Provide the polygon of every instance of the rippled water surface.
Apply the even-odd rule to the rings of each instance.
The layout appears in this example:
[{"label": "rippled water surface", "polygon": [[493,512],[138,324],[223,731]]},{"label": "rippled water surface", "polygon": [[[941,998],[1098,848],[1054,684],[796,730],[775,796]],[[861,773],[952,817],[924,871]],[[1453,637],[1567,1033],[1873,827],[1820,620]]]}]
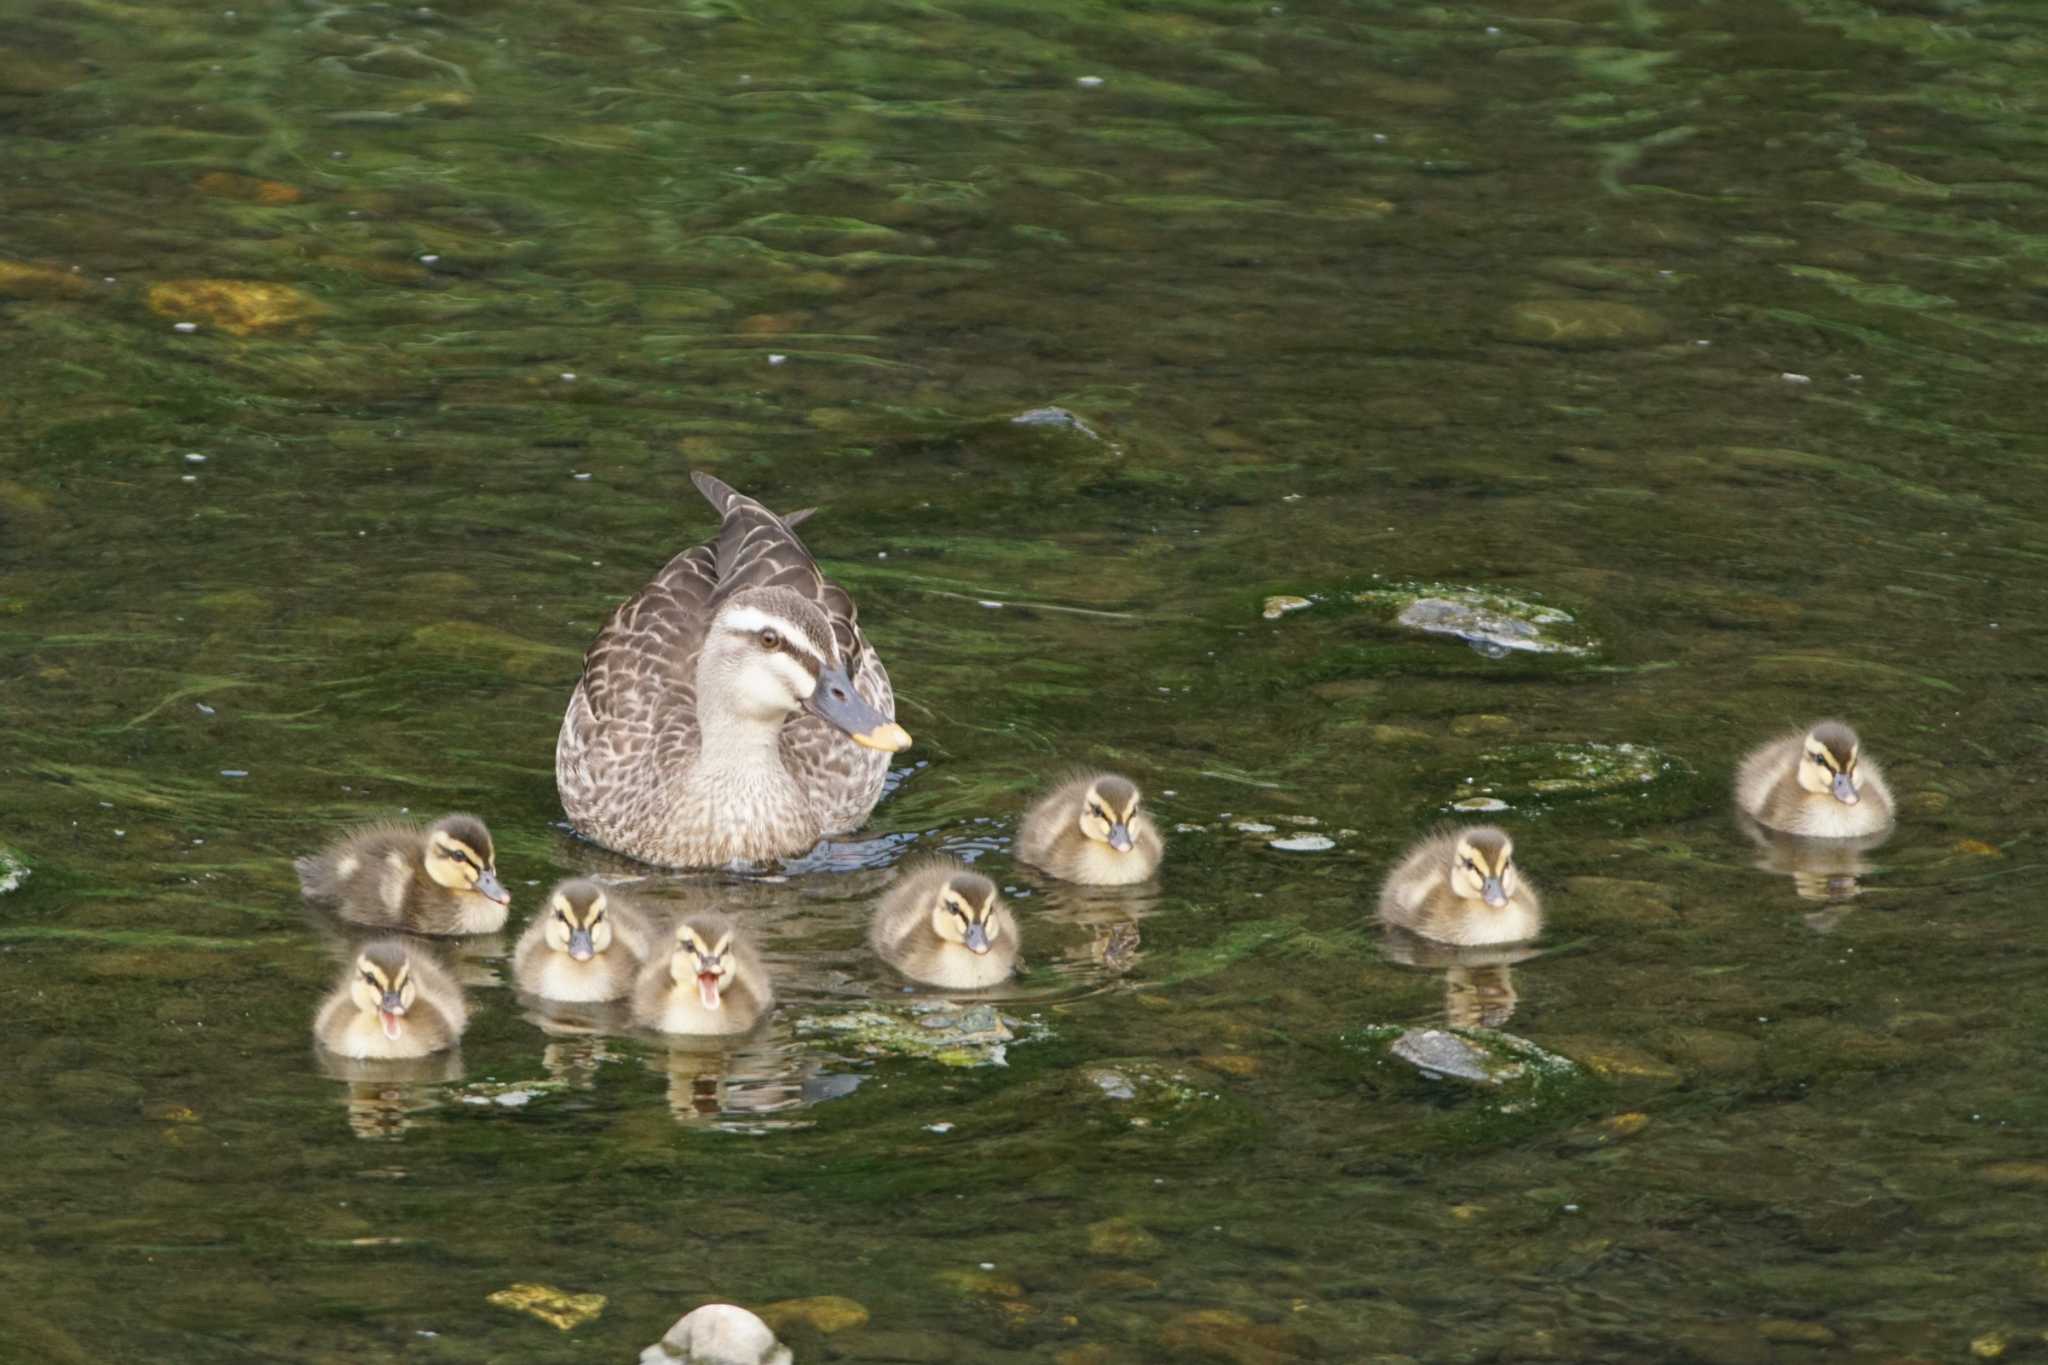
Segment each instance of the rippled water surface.
[{"label": "rippled water surface", "polygon": [[[15,6],[0,36],[0,312],[10,376],[0,395],[0,837],[31,869],[1,900],[1,1334],[25,1360],[626,1360],[695,1302],[845,1295],[869,1315],[786,1325],[802,1361],[1937,1360],[2039,1352],[2048,1315],[2040,833],[2048,534],[2039,382],[2048,338],[2048,15],[2029,0],[1581,0],[804,5],[771,0],[394,5],[50,0]],[[610,607],[711,526],[692,467],[793,510],[890,665],[917,748],[870,833],[766,881],[660,877],[643,891],[669,908],[719,901],[757,927],[786,1008],[742,1046],[674,1046],[534,1009],[503,984],[510,936],[464,946],[475,1019],[459,1055],[403,1078],[336,1075],[307,1040],[337,946],[300,904],[290,862],[358,818],[470,808],[491,820],[518,927],[554,877],[622,868],[559,830],[551,745],[583,649]],[[1015,888],[1031,971],[997,1002],[1016,1027],[997,1067],[891,1055],[832,1021],[913,1007],[861,946],[871,898],[902,857],[944,847]],[[1538,950],[1470,958],[1383,938],[1369,917],[1377,882],[1408,841],[1468,800],[1498,802],[1551,914]],[[1727,808],[1731,766],[1751,742],[1827,712],[1854,719],[1902,800],[1890,842],[1818,858],[1753,840]],[[1028,795],[1080,762],[1129,770],[1173,832],[1161,883],[1135,898],[1054,888],[1012,865],[1008,843]],[[1569,1078],[1513,1103],[1424,1078],[1373,1051],[1371,1027],[1489,1019],[1577,1064]],[[1419,585],[1503,594],[1566,612],[1587,653],[1497,656],[1401,628],[1364,593]],[[529,1282],[606,1301],[567,1334],[487,1296]]]}]

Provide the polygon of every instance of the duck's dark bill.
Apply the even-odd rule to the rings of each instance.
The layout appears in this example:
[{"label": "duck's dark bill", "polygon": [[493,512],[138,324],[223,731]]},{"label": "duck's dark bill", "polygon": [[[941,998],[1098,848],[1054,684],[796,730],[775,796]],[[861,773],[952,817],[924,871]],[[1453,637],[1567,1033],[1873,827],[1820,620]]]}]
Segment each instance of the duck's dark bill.
[{"label": "duck's dark bill", "polygon": [[886,752],[896,752],[909,747],[912,742],[908,732],[859,696],[843,669],[829,668],[822,673],[807,705],[812,712],[844,731],[859,745]]}]

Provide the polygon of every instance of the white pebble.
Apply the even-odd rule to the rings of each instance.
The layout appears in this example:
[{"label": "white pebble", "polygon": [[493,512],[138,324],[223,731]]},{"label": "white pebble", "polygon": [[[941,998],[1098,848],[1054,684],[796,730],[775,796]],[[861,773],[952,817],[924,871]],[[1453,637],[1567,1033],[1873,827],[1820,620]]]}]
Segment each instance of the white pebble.
[{"label": "white pebble", "polygon": [[1076,84],[1084,88],[1096,88],[1104,85],[1104,78],[1097,76],[1083,76],[1076,79]]},{"label": "white pebble", "polygon": [[187,334],[198,331],[198,324],[189,322],[179,322],[174,325],[174,331]]},{"label": "white pebble", "polygon": [[192,483],[196,484],[198,480],[196,475],[192,474],[186,474],[181,476],[181,481],[188,483]]},{"label": "white pebble", "polygon": [[572,382],[577,379],[577,375],[573,372],[562,372],[559,377],[563,382]]},{"label": "white pebble", "polygon": [[775,353],[771,353],[767,358],[768,363],[772,366],[779,366],[784,364],[788,359],[787,354]]},{"label": "white pebble", "polygon": [[421,263],[430,265],[437,263],[442,258],[437,254],[423,254],[418,258]]},{"label": "white pebble", "polygon": [[954,1129],[955,1125],[949,1122],[941,1121],[926,1125],[926,1130],[941,1135],[948,1133]]},{"label": "white pebble", "polygon": [[1327,851],[1335,847],[1335,841],[1326,836],[1318,834],[1296,836],[1269,841],[1269,847],[1279,851],[1292,852],[1318,852]]},{"label": "white pebble", "polygon": [[201,464],[206,463],[208,458],[205,454],[194,452],[190,452],[184,455],[185,462],[193,464]]},{"label": "white pebble", "polygon": [[993,600],[981,600],[977,603],[982,607],[988,609],[1000,609],[1004,605],[1002,602]]},{"label": "white pebble", "polygon": [[1809,384],[1813,381],[1809,375],[1791,372],[1783,372],[1780,377],[1784,382],[1800,385]]},{"label": "white pebble", "polygon": [[593,477],[590,472],[578,472],[572,474],[572,478],[576,481],[590,481]]}]

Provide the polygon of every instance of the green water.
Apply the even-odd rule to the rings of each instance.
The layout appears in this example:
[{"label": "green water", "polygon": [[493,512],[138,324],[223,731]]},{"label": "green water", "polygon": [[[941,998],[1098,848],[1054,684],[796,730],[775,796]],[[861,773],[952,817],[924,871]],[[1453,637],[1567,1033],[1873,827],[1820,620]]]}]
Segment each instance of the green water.
[{"label": "green water", "polygon": [[[751,0],[400,5],[56,0],[15,6],[0,36],[0,313],[10,372],[0,402],[0,834],[34,869],[0,904],[2,1356],[27,1360],[626,1360],[696,1302],[843,1294],[867,1307],[865,1327],[786,1332],[802,1361],[1945,1360],[2040,1353],[2048,1320],[2039,841],[2048,494],[2038,393],[2048,338],[2048,16],[2029,0],[1584,0],[803,5]],[[551,745],[583,648],[610,607],[710,525],[691,467],[818,518],[805,531],[892,669],[918,766],[874,816],[888,840],[781,883],[663,882],[658,901],[724,900],[758,926],[788,1007],[762,1038],[730,1051],[543,1033],[501,984],[503,942],[469,949],[475,1024],[447,1073],[356,1088],[320,1069],[307,1036],[334,947],[299,906],[290,861],[361,817],[470,808],[491,820],[519,925],[550,879],[609,863],[556,829]],[[1368,915],[1379,876],[1456,799],[1494,794],[1551,911],[1544,953],[1513,965],[1513,1031],[1588,1068],[1517,1111],[1361,1051],[1367,1026],[1443,1020],[1444,968],[1384,946]],[[948,846],[1017,887],[1031,973],[1003,1002],[1021,1029],[1001,1069],[873,1057],[801,1027],[893,996],[860,940],[881,862]],[[1850,900],[1812,901],[1729,818],[1732,763],[1774,730],[1832,711],[1856,721],[1904,808]],[[1006,840],[1028,794],[1083,761],[1131,771],[1175,834],[1156,895],[1052,892],[1011,869]],[[1477,585],[1568,610],[1594,654],[1496,658],[1396,629],[1348,595],[1401,582]],[[486,1299],[526,1281],[607,1297],[602,1316],[567,1333]],[[198,279],[287,286],[241,321]],[[1095,434],[1007,421],[1057,403]],[[1267,841],[1313,829],[1336,847],[1285,855]],[[1612,783],[1620,743],[1652,780]],[[1269,594],[1317,600],[1269,622]]]}]

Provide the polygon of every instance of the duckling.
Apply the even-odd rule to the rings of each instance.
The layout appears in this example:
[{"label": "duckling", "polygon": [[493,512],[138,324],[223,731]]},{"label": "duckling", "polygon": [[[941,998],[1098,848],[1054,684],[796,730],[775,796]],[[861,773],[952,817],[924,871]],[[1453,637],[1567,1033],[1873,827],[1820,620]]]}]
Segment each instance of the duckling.
[{"label": "duckling", "polygon": [[376,940],[362,947],[315,1017],[314,1036],[320,1046],[340,1056],[355,1059],[394,1059],[422,1057],[454,1046],[467,1024],[467,1007],[460,987],[430,955],[399,938]]},{"label": "duckling", "polygon": [[1059,785],[1031,807],[1022,821],[1016,841],[1016,857],[1065,880],[1096,885],[1125,885],[1145,881],[1155,873],[1163,857],[1163,840],[1149,817],[1140,811],[1141,793],[1135,784],[1120,775],[1105,772],[1078,775]]},{"label": "duckling", "polygon": [[662,1032],[682,1034],[736,1034],[748,1031],[774,1004],[770,983],[757,954],[729,918],[711,911],[689,915],[677,928],[672,954],[646,962],[633,991],[633,1013],[636,1024]]},{"label": "duckling", "polygon": [[505,924],[510,897],[495,873],[493,841],[483,822],[473,816],[451,813],[424,830],[405,822],[384,823],[356,830],[319,855],[302,858],[295,863],[306,897],[335,902],[340,917],[361,923],[426,934],[445,935],[494,933]]},{"label": "duckling", "polygon": [[1543,926],[1539,895],[1513,863],[1513,842],[1507,833],[1493,825],[1445,829],[1413,846],[1383,884],[1378,910],[1382,920],[1439,942],[1467,945],[1515,942],[1534,938]]},{"label": "duckling", "polygon": [[588,878],[563,881],[550,892],[546,909],[532,921],[519,940],[512,965],[517,989],[555,1002],[589,1003],[617,1000],[629,994],[650,950],[648,931],[637,909]]},{"label": "duckling", "polygon": [[1824,720],[1803,731],[1792,731],[1755,749],[1740,763],[1735,780],[1736,801],[1741,810],[1767,827],[1810,837],[1855,838],[1886,830],[1894,819],[1894,800],[1875,761],[1862,756],[1857,732],[1841,722]]},{"label": "duckling", "polygon": [[951,859],[937,859],[909,872],[883,898],[871,924],[870,943],[880,957],[912,980],[952,989],[977,989],[996,985],[1011,976],[1021,946],[1016,923],[992,881]]}]

